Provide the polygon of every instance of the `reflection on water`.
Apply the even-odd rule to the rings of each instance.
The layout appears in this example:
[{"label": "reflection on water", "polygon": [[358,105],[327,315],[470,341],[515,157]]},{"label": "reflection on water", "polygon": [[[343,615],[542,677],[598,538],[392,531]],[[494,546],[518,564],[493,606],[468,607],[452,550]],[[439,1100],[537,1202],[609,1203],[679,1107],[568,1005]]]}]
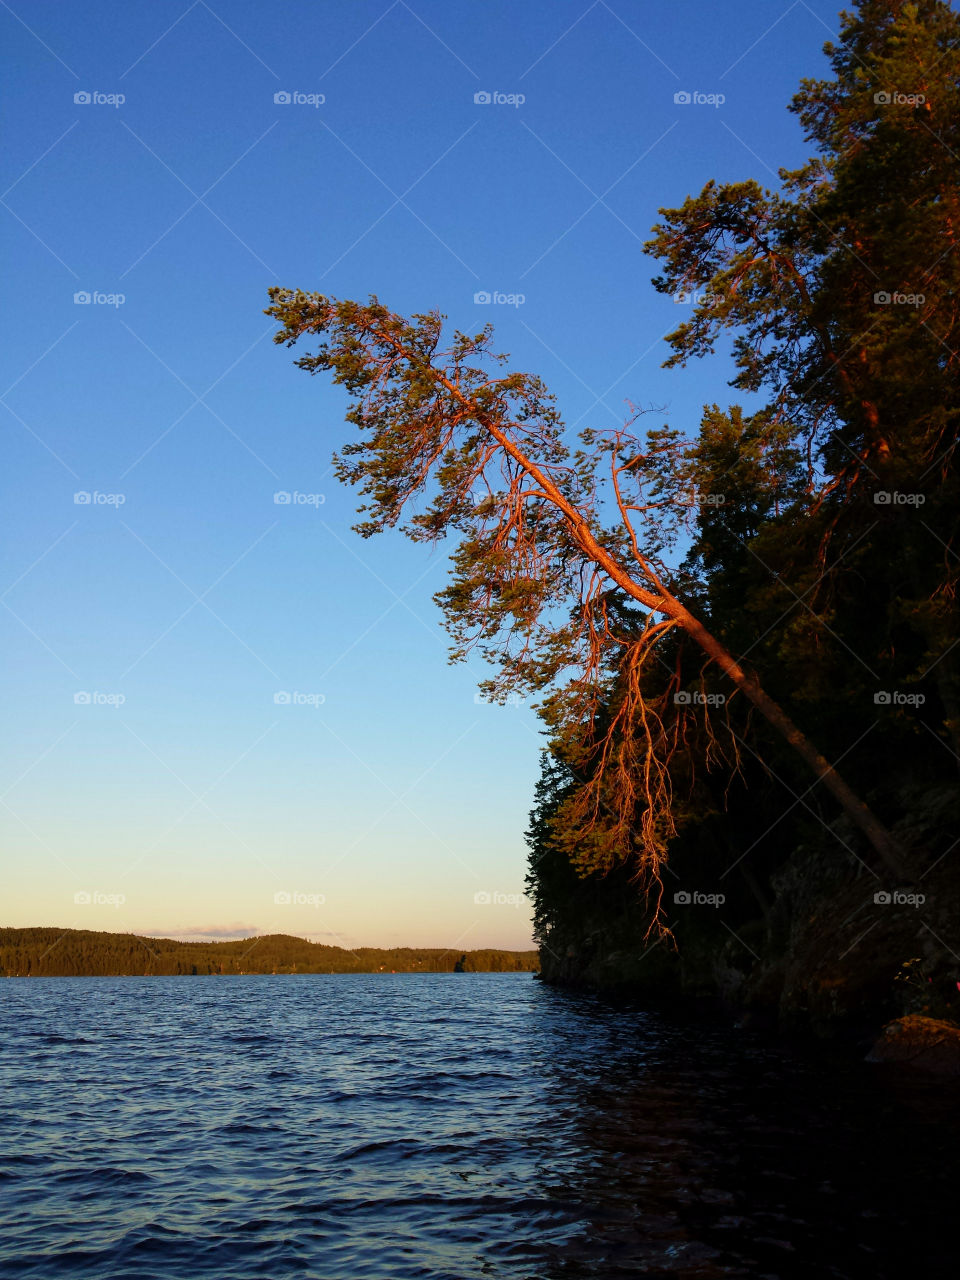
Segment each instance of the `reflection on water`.
[{"label": "reflection on water", "polygon": [[0,1276],[129,1279],[422,1280],[761,1276],[905,1277],[957,1274],[952,1215],[958,1169],[956,1109],[948,1090],[894,1082],[870,1067],[793,1054],[753,1035],[680,1021],[547,988],[528,975],[287,975],[283,977],[6,980],[0,984],[3,1083]]}]

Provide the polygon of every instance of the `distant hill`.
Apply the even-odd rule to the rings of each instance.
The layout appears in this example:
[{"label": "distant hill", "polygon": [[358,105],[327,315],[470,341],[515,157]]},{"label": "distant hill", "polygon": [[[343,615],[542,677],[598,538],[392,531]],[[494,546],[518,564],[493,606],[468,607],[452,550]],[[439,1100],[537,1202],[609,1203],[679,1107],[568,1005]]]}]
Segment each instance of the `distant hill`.
[{"label": "distant hill", "polygon": [[136,935],[41,927],[24,929],[0,928],[0,976],[100,976],[379,972],[450,972],[463,954],[465,971],[483,972],[528,971],[539,970],[538,953],[487,949],[462,952],[458,949],[378,948],[363,947],[352,950],[311,942],[295,936],[278,934],[221,942],[184,942]]}]

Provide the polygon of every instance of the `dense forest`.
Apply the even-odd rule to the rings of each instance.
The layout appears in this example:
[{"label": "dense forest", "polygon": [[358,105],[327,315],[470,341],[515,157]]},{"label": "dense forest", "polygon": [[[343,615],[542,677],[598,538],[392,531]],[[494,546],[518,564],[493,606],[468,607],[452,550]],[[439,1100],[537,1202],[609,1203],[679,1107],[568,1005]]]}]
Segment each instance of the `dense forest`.
[{"label": "dense forest", "polygon": [[[885,834],[883,844],[820,782],[798,770],[792,745],[676,630],[637,678],[671,742],[664,787],[671,799],[664,872],[652,888],[628,857],[598,859],[589,844],[571,849],[559,825],[599,759],[605,728],[632,694],[623,668],[613,670],[599,714],[581,733],[555,736],[545,760],[530,830],[530,887],[546,975],[560,981],[629,984],[670,997],[680,992],[720,997],[768,1016],[821,1028],[914,1012],[955,1020],[960,1014],[960,802],[960,632],[957,609],[960,503],[957,470],[960,177],[960,17],[945,3],[863,0],[843,21],[842,42],[826,48],[833,76],[804,82],[792,105],[816,154],[771,192],[752,181],[709,185],[679,208],[664,209],[647,250],[662,264],[655,288],[693,297],[687,320],[668,336],[671,367],[708,355],[726,333],[733,341],[736,389],[752,394],[751,408],[707,406],[696,440],[663,439],[695,500],[675,581],[714,635],[759,674],[768,693],[838,769]],[[671,721],[669,703],[680,699],[684,715]]]},{"label": "dense forest", "polygon": [[400,948],[380,949],[363,947],[352,950],[307,941],[303,938],[281,934],[219,942],[187,942],[128,934],[46,928],[0,929],[0,977],[80,976],[150,976],[313,973],[438,972],[500,972],[535,971],[539,968],[538,953],[486,949],[461,953],[453,950]]}]

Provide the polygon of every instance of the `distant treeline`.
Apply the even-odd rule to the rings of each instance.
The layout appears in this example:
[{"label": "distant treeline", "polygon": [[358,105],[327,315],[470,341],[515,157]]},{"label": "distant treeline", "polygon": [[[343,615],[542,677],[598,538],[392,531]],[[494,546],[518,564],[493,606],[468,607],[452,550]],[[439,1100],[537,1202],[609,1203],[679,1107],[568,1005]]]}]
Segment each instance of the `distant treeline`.
[{"label": "distant treeline", "polygon": [[298,937],[279,934],[220,942],[185,942],[126,934],[50,928],[0,929],[0,976],[101,976],[380,972],[452,972],[456,966],[475,972],[533,971],[539,969],[538,953],[484,949],[463,953],[458,950],[397,948],[381,949],[364,947],[351,950],[311,942]]}]

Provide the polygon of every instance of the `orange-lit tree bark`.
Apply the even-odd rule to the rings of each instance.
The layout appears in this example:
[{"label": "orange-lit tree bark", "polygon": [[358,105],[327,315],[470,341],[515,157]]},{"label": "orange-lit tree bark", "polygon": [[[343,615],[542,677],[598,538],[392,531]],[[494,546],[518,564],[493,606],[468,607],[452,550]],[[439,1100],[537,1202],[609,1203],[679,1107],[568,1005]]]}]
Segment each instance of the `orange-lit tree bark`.
[{"label": "orange-lit tree bark", "polygon": [[[678,627],[759,711],[838,801],[889,870],[902,875],[902,858],[892,835],[780,706],[685,604],[663,552],[685,511],[682,467],[672,472],[668,452],[630,430],[583,433],[584,448],[572,454],[563,441],[561,419],[541,380],[524,372],[497,374],[505,359],[491,352],[491,329],[473,336],[456,333],[448,348],[441,348],[442,322],[437,313],[404,319],[373,300],[367,305],[277,288],[267,313],[282,325],[274,340],[291,345],[308,334],[321,344],[296,362],[307,372],[328,372],[355,397],[346,417],[361,431],[336,457],[338,477],[360,487],[366,519],[355,527],[365,537],[397,524],[405,513],[405,532],[416,540],[436,542],[449,533],[459,534],[451,583],[439,596],[459,657],[476,645],[500,670],[487,686],[495,697],[516,690],[541,693],[551,727],[595,721],[614,678],[622,691],[580,806],[587,832],[599,821],[601,808],[617,811],[605,838],[656,881],[672,825],[669,759],[679,736],[670,718],[687,714],[669,698],[651,701],[633,675],[656,656],[659,641]],[[634,602],[639,625],[623,626],[616,599]],[[679,689],[679,676],[672,674],[666,691]]]}]

